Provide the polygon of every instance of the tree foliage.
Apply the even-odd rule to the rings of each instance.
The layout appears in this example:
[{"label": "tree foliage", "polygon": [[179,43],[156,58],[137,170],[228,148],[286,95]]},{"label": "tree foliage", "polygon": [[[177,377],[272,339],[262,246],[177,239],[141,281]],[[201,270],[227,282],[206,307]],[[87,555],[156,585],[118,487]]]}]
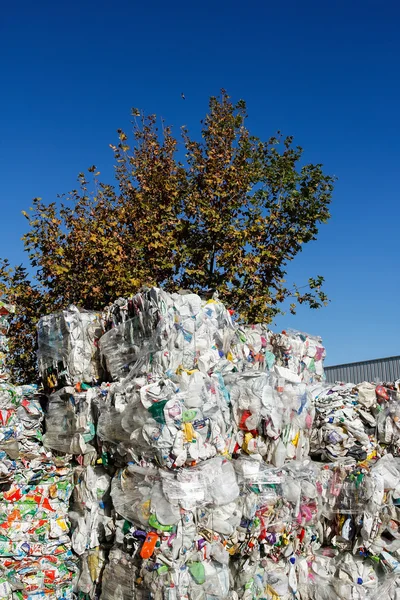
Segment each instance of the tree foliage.
[{"label": "tree foliage", "polygon": [[22,266],[11,270],[6,260],[0,269],[1,288],[19,305],[11,327],[11,363],[17,380],[32,378],[34,372],[35,326],[39,315],[72,303],[91,309],[99,309],[118,296],[130,294],[142,286],[157,284],[171,290],[183,287],[204,294],[216,289],[220,296],[244,321],[269,322],[282,311],[286,300],[292,299],[289,309],[295,313],[296,301],[316,309],[327,302],[321,275],[309,279],[307,287],[287,286],[286,269],[306,243],[316,239],[320,224],[327,222],[334,180],[324,172],[321,164],[302,164],[303,149],[293,144],[293,139],[278,134],[265,142],[251,134],[246,126],[246,105],[242,100],[235,104],[223,90],[220,96],[210,98],[208,114],[202,123],[201,140],[195,140],[184,126],[178,140],[164,123],[133,108],[133,133],[131,142],[124,131],[118,130],[119,142],[111,147],[114,153],[116,182],[112,185],[101,182],[94,166],[78,176],[79,187],[50,205],[36,197],[29,213],[23,212],[30,225],[24,239],[33,278]]}]

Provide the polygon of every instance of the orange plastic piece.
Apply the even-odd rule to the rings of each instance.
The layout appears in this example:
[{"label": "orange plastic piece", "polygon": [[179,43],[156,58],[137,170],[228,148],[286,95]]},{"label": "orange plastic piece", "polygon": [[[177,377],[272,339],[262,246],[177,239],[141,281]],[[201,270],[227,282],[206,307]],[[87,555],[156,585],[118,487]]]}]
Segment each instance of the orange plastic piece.
[{"label": "orange plastic piece", "polygon": [[140,552],[140,556],[144,559],[147,559],[151,557],[153,553],[156,546],[156,544],[158,540],[158,535],[154,532],[148,532]]}]

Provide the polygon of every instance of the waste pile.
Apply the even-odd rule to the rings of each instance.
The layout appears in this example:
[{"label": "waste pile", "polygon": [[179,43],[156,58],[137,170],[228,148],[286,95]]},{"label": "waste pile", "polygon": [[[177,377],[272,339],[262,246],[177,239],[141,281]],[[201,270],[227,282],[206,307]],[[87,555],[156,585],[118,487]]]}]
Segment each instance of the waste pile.
[{"label": "waste pile", "polygon": [[94,398],[97,392],[96,387],[82,390],[80,385],[80,391],[76,391],[74,387],[66,387],[50,394],[47,412],[48,416],[46,423],[47,430],[43,438],[44,446],[54,451],[71,465],[74,487],[68,515],[71,525],[71,542],[74,553],[79,557],[78,566],[78,574],[74,583],[75,597],[87,599],[96,597],[108,550],[108,542],[113,536],[114,529],[111,517],[110,494],[110,486],[111,478],[101,464],[95,439]]},{"label": "waste pile", "polygon": [[230,351],[235,331],[230,315],[219,301],[203,303],[197,295],[168,294],[154,288],[129,300],[120,300],[105,314],[105,326],[110,330],[100,339],[100,348],[113,381],[99,416],[98,437],[121,467],[113,479],[111,494],[116,515],[116,538],[109,562],[122,577],[117,584],[113,578],[114,568],[106,569],[103,580],[103,600],[109,598],[230,598],[232,590],[228,553],[223,543],[234,531],[234,522],[240,523],[237,505],[240,493],[230,456],[235,443],[229,405],[229,396],[222,374],[234,371],[235,363]]},{"label": "waste pile", "polygon": [[98,597],[98,588],[108,552],[108,544],[113,535],[114,527],[111,516],[110,495],[111,478],[103,466],[96,438],[96,423],[102,394],[98,384],[102,373],[98,348],[98,340],[103,330],[99,314],[70,307],[66,310],[42,317],[38,325],[38,362],[45,388],[50,391],[46,413],[46,429],[42,444],[71,465],[74,488],[71,498],[68,516],[71,526],[71,547],[77,558],[77,575],[74,581],[74,592],[76,598],[89,599]]},{"label": "waste pile", "polygon": [[[105,334],[100,340],[100,349],[112,381],[99,415],[98,436],[119,469],[113,480],[111,493],[116,516],[116,538],[103,579],[102,599],[155,598],[162,600],[271,599],[375,598],[378,592],[394,598],[397,590],[396,543],[388,552],[387,527],[381,527],[396,510],[396,498],[377,475],[385,464],[394,465],[389,451],[397,451],[397,396],[389,392],[383,406],[375,385],[329,385],[324,383],[323,362],[325,350],[320,339],[295,332],[272,334],[265,326],[238,327],[218,299],[203,303],[196,295],[170,295],[154,289],[129,299],[120,299],[104,313]],[[377,488],[384,493],[376,500]]]},{"label": "waste pile", "polygon": [[[293,331],[274,334],[265,325],[243,326],[216,297],[205,302],[194,294],[170,294],[153,287],[108,306],[102,315],[71,308],[42,318],[38,325],[40,371],[47,394],[45,430],[41,439],[42,412],[27,412],[25,400],[38,404],[35,388],[20,388],[21,407],[12,425],[17,435],[5,432],[0,447],[7,446],[2,497],[25,479],[35,485],[34,497],[55,508],[57,518],[47,517],[40,503],[44,530],[20,525],[12,510],[1,510],[9,530],[9,539],[0,539],[0,548],[9,548],[0,578],[0,598],[35,600],[50,598],[93,600],[352,600],[400,599],[400,393],[398,384],[326,384],[322,365],[326,353],[320,338]],[[57,572],[51,585],[49,559],[57,561]],[[15,468],[15,436],[19,439],[20,464]],[[30,568],[31,547],[41,560]],[[40,469],[31,468],[31,457],[40,457]]]},{"label": "waste pile", "polygon": [[10,316],[15,312],[15,306],[8,303],[0,299],[0,383],[9,380],[9,374],[7,370],[8,339],[9,325]]},{"label": "waste pile", "polygon": [[323,359],[325,351],[319,339],[294,333],[275,336],[264,326],[238,327],[222,303],[215,298],[205,303],[196,295],[167,294],[161,290],[153,289],[129,299],[120,299],[103,315],[106,333],[100,340],[100,348],[108,371],[113,381],[101,409],[98,426],[98,437],[120,469],[113,480],[111,493],[116,514],[116,540],[103,579],[103,600],[132,598],[189,599],[260,598],[273,591],[276,575],[290,597],[298,593],[296,580],[300,579],[302,591],[307,590],[308,557],[318,544],[317,524],[319,512],[316,487],[310,481],[315,479],[317,471],[307,459],[315,411],[307,383],[323,380]]},{"label": "waste pile", "polygon": [[35,600],[41,598],[68,600],[72,598],[72,582],[76,568],[69,535],[68,512],[70,496],[72,492],[72,471],[68,462],[55,457],[42,446],[41,439],[41,425],[44,416],[36,386],[24,386],[16,387],[3,382],[0,386],[0,475],[1,479],[0,506],[0,597],[22,600]]},{"label": "waste pile", "polygon": [[74,489],[70,504],[69,517],[71,523],[72,541],[72,549],[79,557],[79,572],[75,586],[76,597],[85,599],[98,597],[103,571],[114,534],[114,523],[111,516],[110,489],[111,477],[101,465],[74,467]]}]

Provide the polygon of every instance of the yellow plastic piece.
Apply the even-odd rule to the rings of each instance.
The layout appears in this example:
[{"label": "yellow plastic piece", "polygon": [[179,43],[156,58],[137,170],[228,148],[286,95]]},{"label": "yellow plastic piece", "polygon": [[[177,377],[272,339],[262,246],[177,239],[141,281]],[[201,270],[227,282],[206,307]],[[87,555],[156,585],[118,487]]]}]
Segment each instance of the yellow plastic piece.
[{"label": "yellow plastic piece", "polygon": [[292,441],[292,444],[296,447],[297,447],[299,439],[300,432],[297,432],[297,433]]},{"label": "yellow plastic piece", "polygon": [[190,423],[186,423],[184,424],[183,425],[183,429],[185,441],[191,443],[195,438],[195,431],[192,424]]}]

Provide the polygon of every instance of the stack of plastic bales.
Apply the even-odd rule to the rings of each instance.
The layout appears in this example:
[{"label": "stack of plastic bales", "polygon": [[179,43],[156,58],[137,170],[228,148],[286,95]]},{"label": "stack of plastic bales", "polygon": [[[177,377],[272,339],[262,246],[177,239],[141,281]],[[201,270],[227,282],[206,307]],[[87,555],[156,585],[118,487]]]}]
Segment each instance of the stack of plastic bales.
[{"label": "stack of plastic bales", "polygon": [[[109,305],[102,318],[74,309],[43,319],[39,326],[40,363],[45,383],[54,390],[49,399],[45,444],[64,460],[74,460],[74,487],[69,516],[72,526],[72,548],[80,557],[76,595],[83,599],[96,599],[101,586],[101,600],[355,600],[375,600],[379,596],[400,600],[400,459],[392,457],[400,454],[400,405],[397,385],[329,385],[324,382],[323,360],[326,353],[319,338],[296,332],[272,334],[265,325],[238,326],[218,298],[206,302],[193,294],[170,294],[154,288]],[[94,386],[102,378],[96,346],[100,348],[106,374],[112,382]]]},{"label": "stack of plastic bales", "polygon": [[99,403],[102,397],[101,389],[97,384],[101,371],[97,343],[102,331],[99,315],[71,307],[67,310],[41,318],[38,325],[39,364],[43,382],[50,393],[46,413],[46,432],[43,438],[44,445],[70,464],[73,472],[74,489],[71,499],[69,517],[72,527],[71,537],[73,550],[79,558],[79,571],[75,583],[75,593],[78,598],[96,598],[110,540],[113,534],[109,493],[111,478],[102,465],[102,460],[98,453],[96,437],[96,425]]},{"label": "stack of plastic bales", "polygon": [[15,311],[15,306],[12,305],[0,300],[0,382],[8,381],[9,377],[6,365],[7,365],[8,343],[8,339],[7,335],[9,330],[9,321],[10,317]]},{"label": "stack of plastic bales", "polygon": [[[316,484],[317,467],[308,459],[315,411],[309,386],[310,372],[302,367],[304,355],[304,343],[285,347],[291,349],[291,360],[282,361],[282,353],[276,351],[277,339],[265,326],[237,330],[233,353],[239,358],[239,370],[223,375],[230,399],[231,416],[234,426],[234,439],[233,456],[241,493],[239,503],[241,518],[236,541],[232,549],[230,565],[232,578],[238,598],[246,600],[307,598],[309,584],[308,575],[309,563],[320,544],[319,519],[320,509]],[[318,369],[323,379],[323,369]]]},{"label": "stack of plastic bales", "polygon": [[38,600],[42,598],[68,600],[72,598],[72,582],[76,568],[71,550],[68,517],[69,498],[72,491],[72,473],[69,465],[53,456],[51,452],[45,450],[41,442],[42,407],[35,386],[15,387],[4,382],[0,387],[0,475],[1,479],[0,508],[0,597],[15,600]]},{"label": "stack of plastic bales", "polygon": [[236,530],[236,542],[230,551],[232,575],[239,598],[251,599],[256,598],[306,598],[308,590],[308,562],[319,546],[318,524],[319,516],[318,490],[316,482],[317,468],[310,462],[290,462],[281,468],[272,467],[249,457],[240,457],[234,464],[241,492],[239,503],[241,521]]},{"label": "stack of plastic bales", "polygon": [[398,515],[400,463],[391,453],[396,454],[398,446],[397,421],[399,399],[396,384],[375,385],[365,382],[361,384],[313,385],[310,390],[317,411],[311,441],[311,454],[322,462],[317,480],[320,503],[320,530],[321,550],[317,552],[311,566],[309,595],[314,600],[355,598],[372,600],[380,596],[398,600],[400,596],[400,531]]},{"label": "stack of plastic bales", "polygon": [[101,392],[97,387],[92,388],[83,383],[78,386],[79,391],[73,387],[65,387],[52,393],[49,397],[46,420],[46,433],[43,439],[44,444],[70,463],[73,469],[74,491],[71,499],[69,516],[72,526],[72,548],[79,557],[79,576],[75,586],[79,598],[95,598],[107,554],[109,542],[113,534],[109,493],[111,477],[102,465],[102,460],[98,453],[95,434],[97,406]]},{"label": "stack of plastic bales", "polygon": [[[228,459],[234,443],[228,393],[221,373],[233,371],[234,363],[230,354],[231,340],[235,332],[229,313],[219,301],[202,302],[197,295],[169,295],[154,288],[127,301],[120,300],[109,312],[114,326],[99,342],[111,375],[117,381],[110,386],[107,402],[100,414],[98,435],[115,460],[123,466],[113,479],[112,496],[117,518],[116,543],[110,557],[110,564],[104,575],[102,599],[124,599],[167,598],[171,599],[234,598],[228,563],[230,539],[240,521],[238,502],[239,490],[233,465]],[[117,582],[114,573],[120,575]]]},{"label": "stack of plastic bales", "polygon": [[214,368],[222,362],[226,368],[232,369],[234,365],[225,357],[223,335],[233,329],[229,315],[221,303],[211,302],[204,306],[197,295],[169,295],[153,288],[144,294],[139,294],[130,302],[137,314],[113,328],[101,338],[100,345],[111,374],[116,381],[110,386],[107,405],[101,412],[99,420],[99,435],[102,440],[118,447],[118,452],[131,460],[148,460],[170,468],[191,465],[219,454],[225,454],[232,442],[232,428],[226,390],[220,371],[214,373]]},{"label": "stack of plastic bales", "polygon": [[114,526],[111,514],[110,489],[111,477],[102,466],[98,465],[74,467],[74,488],[70,506],[69,517],[72,527],[72,548],[79,557],[79,577],[75,587],[77,598],[97,598],[100,590],[103,571],[114,534]]},{"label": "stack of plastic bales", "polygon": [[[233,324],[229,313],[218,300],[203,302],[197,295],[171,295],[153,288],[128,300],[121,299],[108,309],[104,319],[108,332],[100,339],[100,347],[109,372],[114,379],[100,413],[98,435],[111,460],[122,467],[112,482],[112,496],[117,518],[116,542],[104,574],[102,600],[156,598],[171,600],[242,598],[263,598],[284,589],[289,598],[307,588],[307,557],[318,544],[318,506],[314,466],[307,461],[314,409],[304,378],[309,379],[311,370],[302,367],[308,338],[292,350],[292,361],[277,365],[269,330],[262,325],[241,328]],[[318,351],[319,375],[323,379],[322,351]]]},{"label": "stack of plastic bales", "polygon": [[400,462],[389,454],[375,462],[358,463],[353,462],[327,464],[323,466],[317,480],[320,493],[321,517],[320,523],[322,548],[315,555],[311,572],[313,585],[310,585],[310,597],[318,600],[326,598],[363,598],[372,600],[379,597],[398,598],[400,590],[399,522],[398,509],[400,502]]}]

